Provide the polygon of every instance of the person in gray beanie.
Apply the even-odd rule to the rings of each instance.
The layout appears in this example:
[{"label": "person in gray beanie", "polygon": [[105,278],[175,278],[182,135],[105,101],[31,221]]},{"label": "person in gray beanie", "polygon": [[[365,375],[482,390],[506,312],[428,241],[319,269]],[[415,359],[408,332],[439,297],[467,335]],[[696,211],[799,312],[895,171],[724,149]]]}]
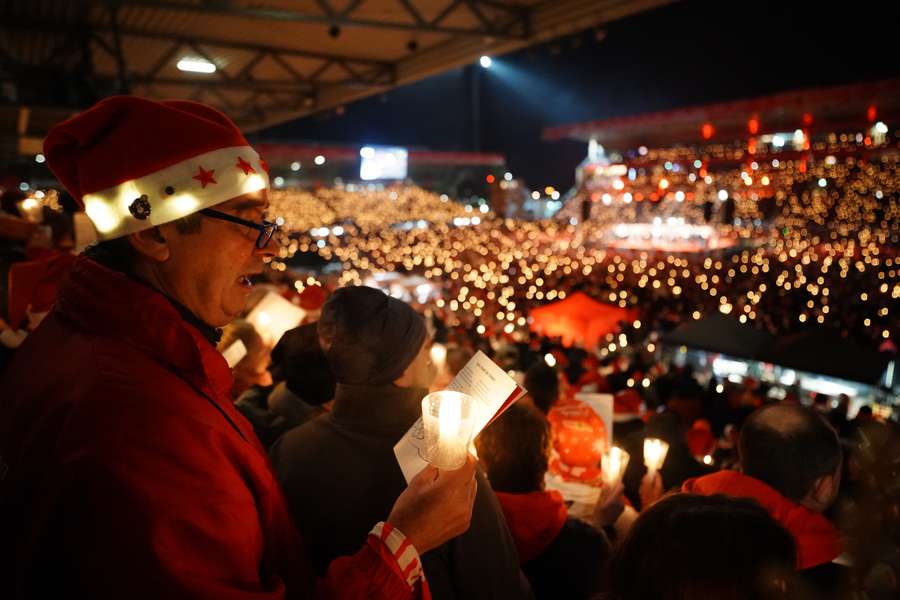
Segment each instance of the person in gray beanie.
[{"label": "person in gray beanie", "polygon": [[[320,342],[338,382],[353,385],[388,385],[399,379],[420,353],[427,355],[430,348],[423,348],[427,335],[424,319],[407,304],[371,287],[359,286],[338,289],[327,301],[318,324]],[[424,381],[429,374],[423,371],[421,383],[427,388],[432,380]]]},{"label": "person in gray beanie", "polygon": [[[408,305],[371,287],[348,287],[337,290],[324,305],[318,327],[320,343],[337,382],[333,411],[287,432],[270,450],[275,472],[285,492],[293,519],[302,533],[315,570],[322,573],[333,558],[346,554],[369,529],[373,518],[386,512],[407,485],[392,448],[421,415],[421,402],[437,374],[430,358],[431,343],[423,318]],[[522,585],[516,549],[497,499],[484,474],[476,473],[477,490],[470,530],[420,557],[434,599],[516,599],[529,597]]]}]

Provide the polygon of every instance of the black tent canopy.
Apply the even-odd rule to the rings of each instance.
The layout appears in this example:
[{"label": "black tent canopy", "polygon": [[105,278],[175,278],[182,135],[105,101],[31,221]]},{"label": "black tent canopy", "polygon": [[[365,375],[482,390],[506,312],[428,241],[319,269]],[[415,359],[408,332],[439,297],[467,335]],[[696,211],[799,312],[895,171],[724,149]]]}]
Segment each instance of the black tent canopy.
[{"label": "black tent canopy", "polygon": [[776,338],[768,333],[743,324],[725,315],[714,315],[684,324],[662,337],[663,344],[681,346],[728,355],[734,357],[770,363],[797,370],[876,386],[891,359],[888,355],[860,347],[827,328],[821,327],[811,327],[800,333]]}]

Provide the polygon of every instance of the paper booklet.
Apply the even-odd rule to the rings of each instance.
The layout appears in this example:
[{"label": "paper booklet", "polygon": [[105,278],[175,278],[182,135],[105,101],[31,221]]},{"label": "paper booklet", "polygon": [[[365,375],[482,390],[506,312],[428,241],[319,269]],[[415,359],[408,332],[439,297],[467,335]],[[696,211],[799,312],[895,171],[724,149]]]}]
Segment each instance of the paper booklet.
[{"label": "paper booklet", "polygon": [[242,340],[238,339],[222,352],[222,354],[231,370],[247,355],[248,351]]},{"label": "paper booklet", "polygon": [[[476,411],[472,434],[473,438],[487,425],[502,414],[506,409],[520,398],[526,392],[512,378],[482,352],[478,351],[449,384],[447,389],[467,394],[474,398]],[[424,428],[421,416],[394,447],[394,452],[407,483],[429,464],[421,457],[424,450]]]}]

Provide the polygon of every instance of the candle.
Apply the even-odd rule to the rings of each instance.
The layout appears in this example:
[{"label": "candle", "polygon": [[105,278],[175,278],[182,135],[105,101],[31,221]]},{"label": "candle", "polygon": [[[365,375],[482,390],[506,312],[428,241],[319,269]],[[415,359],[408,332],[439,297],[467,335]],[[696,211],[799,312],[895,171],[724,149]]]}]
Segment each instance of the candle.
[{"label": "candle", "polygon": [[653,438],[645,438],[643,447],[645,464],[648,470],[648,474],[652,475],[663,466],[669,448],[669,444],[661,439]]},{"label": "candle", "polygon": [[424,460],[439,468],[451,470],[461,467],[465,462],[472,432],[474,411],[473,400],[469,395],[447,390],[427,394],[422,403],[424,434]]},{"label": "candle", "polygon": [[38,200],[32,197],[30,197],[23,200],[19,203],[19,207],[20,211],[27,220],[33,222],[38,223],[42,223],[42,203]]},{"label": "candle", "polygon": [[434,343],[431,348],[430,353],[431,359],[434,365],[441,371],[446,363],[447,349],[445,345]]},{"label": "candle", "polygon": [[614,446],[604,453],[601,460],[602,476],[605,483],[611,488],[616,486],[621,480],[627,467],[630,457],[627,452],[618,447]]}]

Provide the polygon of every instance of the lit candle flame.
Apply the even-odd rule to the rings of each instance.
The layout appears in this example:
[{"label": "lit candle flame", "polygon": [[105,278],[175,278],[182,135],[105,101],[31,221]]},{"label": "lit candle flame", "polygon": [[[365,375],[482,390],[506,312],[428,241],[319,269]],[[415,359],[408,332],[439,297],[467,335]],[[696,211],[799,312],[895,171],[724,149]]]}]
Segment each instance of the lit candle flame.
[{"label": "lit candle flame", "polygon": [[430,350],[430,354],[432,362],[439,368],[443,368],[446,361],[447,351],[446,345],[438,344],[433,344]]},{"label": "lit candle flame", "polygon": [[618,447],[613,446],[603,455],[601,460],[602,476],[606,484],[612,487],[618,484],[621,480],[627,467],[630,458],[627,452]]},{"label": "lit candle flame", "polygon": [[441,442],[447,442],[458,437],[460,427],[462,410],[460,397],[453,395],[448,395],[442,398],[439,410],[439,433]]},{"label": "lit candle flame", "polygon": [[650,473],[658,471],[663,465],[669,448],[669,444],[661,439],[653,438],[646,438],[644,441],[643,452],[644,450],[644,461],[647,468]]}]

